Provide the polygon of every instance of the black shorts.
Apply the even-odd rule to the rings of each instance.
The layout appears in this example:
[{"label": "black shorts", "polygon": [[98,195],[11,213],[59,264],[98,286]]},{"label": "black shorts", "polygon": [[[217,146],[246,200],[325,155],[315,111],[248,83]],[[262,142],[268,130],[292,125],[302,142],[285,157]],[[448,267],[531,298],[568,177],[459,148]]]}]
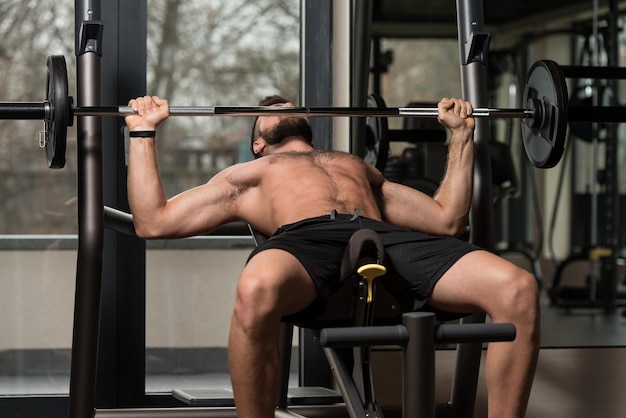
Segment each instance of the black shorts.
[{"label": "black shorts", "polygon": [[436,283],[447,270],[464,255],[480,248],[472,244],[453,237],[432,236],[367,218],[340,214],[332,218],[328,215],[307,219],[280,227],[271,238],[253,250],[249,258],[262,251],[269,249],[280,249],[290,253],[299,260],[311,277],[321,295],[325,295],[338,282],[342,256],[350,238],[355,231],[366,228],[373,230],[379,234],[385,246],[385,265],[392,277],[397,277],[404,282],[403,287],[409,289],[414,295],[413,309],[418,310],[424,306]]}]

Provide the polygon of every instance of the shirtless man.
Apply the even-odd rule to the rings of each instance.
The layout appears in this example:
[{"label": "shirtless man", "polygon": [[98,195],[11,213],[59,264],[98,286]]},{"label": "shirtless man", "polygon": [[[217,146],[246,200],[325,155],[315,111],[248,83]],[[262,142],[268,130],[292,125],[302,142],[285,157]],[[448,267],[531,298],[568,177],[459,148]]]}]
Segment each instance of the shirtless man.
[{"label": "shirtless man", "polygon": [[[257,159],[229,167],[204,184],[167,199],[158,172],[154,130],[169,114],[168,101],[146,95],[128,103],[137,114],[125,117],[131,136],[128,179],[129,197],[137,234],[145,238],[178,238],[206,233],[228,222],[243,221],[271,237],[264,246],[254,250],[239,279],[229,338],[229,363],[238,417],[273,417],[278,383],[278,330],[281,317],[304,309],[335,279],[343,249],[352,233],[362,227],[374,229],[381,235],[386,247],[388,265],[410,286],[414,294],[416,309],[425,305],[451,312],[486,312],[494,322],[509,322],[515,325],[518,334],[514,342],[492,343],[488,350],[486,365],[489,417],[524,417],[536,365],[539,347],[539,320],[538,289],[534,277],[526,271],[493,254],[453,237],[463,232],[467,225],[472,193],[474,146],[473,141],[474,121],[469,103],[459,99],[442,99],[438,105],[438,120],[451,131],[447,169],[437,194],[432,198],[416,190],[385,180],[380,172],[357,157],[346,153],[314,150],[308,118],[270,114],[256,119],[250,146]],[[285,100],[275,96],[263,105],[293,106]]]}]

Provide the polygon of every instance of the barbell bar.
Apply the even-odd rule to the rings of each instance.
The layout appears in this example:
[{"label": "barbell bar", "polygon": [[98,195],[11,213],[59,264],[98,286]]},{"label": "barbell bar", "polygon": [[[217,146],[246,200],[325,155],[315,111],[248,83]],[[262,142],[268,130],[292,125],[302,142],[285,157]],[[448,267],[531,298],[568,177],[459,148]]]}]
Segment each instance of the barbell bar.
[{"label": "barbell bar", "polygon": [[[356,117],[438,117],[438,108],[424,108],[400,107],[394,108],[340,107],[305,107],[301,106],[289,107],[258,106],[246,107],[211,106],[170,106],[170,116],[253,116],[284,115],[312,117],[318,116],[337,117],[343,116]],[[127,116],[135,113],[129,106],[120,106],[116,107],[74,107],[75,116]],[[524,118],[533,116],[533,112],[528,110],[488,108],[475,108],[472,116],[491,118]]]},{"label": "barbell bar", "polygon": [[[439,116],[437,108],[423,107],[372,108],[366,107],[306,107],[302,106],[288,107],[262,106],[251,106],[247,107],[235,106],[169,106],[170,116],[253,116],[284,115],[313,117],[318,116],[337,117],[341,116],[356,117],[423,117],[430,118]],[[0,119],[15,120],[47,120],[54,111],[53,105],[47,100],[41,103],[33,102],[0,102]],[[71,106],[70,112],[71,116],[126,116],[136,114],[130,106],[106,107],[91,106],[87,107]],[[476,117],[491,118],[528,118],[534,116],[534,111],[523,109],[475,108],[472,115]]]},{"label": "barbell bar", "polygon": [[[522,118],[522,138],[527,156],[532,164],[541,168],[549,168],[560,162],[564,149],[567,125],[572,114],[575,122],[626,122],[626,110],[620,107],[576,109],[569,105],[567,88],[563,69],[553,61],[543,60],[535,63],[529,71],[523,97],[526,109],[473,108],[473,116],[479,118]],[[0,103],[0,119],[43,120],[45,124],[43,144],[51,168],[62,168],[65,164],[65,154],[67,127],[72,126],[74,116],[126,116],[134,113],[129,106],[105,107],[84,107],[74,106],[73,99],[68,92],[67,71],[65,59],[62,55],[48,56],[47,95],[43,102]],[[373,106],[368,99],[368,107],[363,108],[335,107],[267,107],[262,106],[240,107],[218,106],[170,106],[171,116],[262,116],[266,115],[321,116],[336,116],[367,117],[370,121],[376,118],[397,117],[423,117],[430,118],[439,116],[437,108],[417,107],[387,108],[382,101],[375,101]],[[385,141],[384,132],[377,131],[373,142]],[[602,77],[593,72],[593,68],[585,67],[584,75]],[[564,67],[566,71],[575,72],[572,67]],[[626,78],[626,70],[617,74]]]}]

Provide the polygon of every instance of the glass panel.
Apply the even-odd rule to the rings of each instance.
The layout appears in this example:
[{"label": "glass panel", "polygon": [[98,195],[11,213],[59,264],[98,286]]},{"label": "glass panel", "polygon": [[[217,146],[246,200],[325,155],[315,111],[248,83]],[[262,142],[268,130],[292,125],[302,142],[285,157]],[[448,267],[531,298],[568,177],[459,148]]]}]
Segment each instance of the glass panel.
[{"label": "glass panel", "polygon": [[383,54],[390,52],[393,59],[388,72],[383,76],[381,93],[389,107],[400,107],[416,101],[437,103],[442,97],[458,97],[461,93],[461,87],[458,42],[454,39],[400,39],[386,38],[381,40],[381,50]]},{"label": "glass panel", "polygon": [[[0,124],[0,189],[3,203],[0,209],[0,234],[33,234],[76,233],[75,180],[75,131],[68,129],[68,164],[63,170],[48,170],[45,151],[38,146],[38,134],[43,128],[43,122],[2,120]],[[0,88],[3,102],[32,102],[43,103],[46,96],[47,55],[66,55],[70,91],[74,91],[75,79],[74,71],[73,36],[59,36],[60,31],[67,32],[67,27],[73,27],[73,2],[66,0],[56,3],[54,10],[43,0],[20,2],[0,1],[0,35],[2,39],[0,58]]]},{"label": "glass panel", "polygon": [[[226,106],[255,106],[259,99],[269,94],[280,94],[297,102],[299,91],[299,2],[271,0],[192,1],[155,0],[148,3],[148,92],[168,99],[171,105]],[[165,249],[157,243],[150,243],[147,255],[146,336],[146,392],[155,392],[195,388],[230,387],[226,352],[228,332],[237,280],[252,247],[251,239],[200,238],[193,241],[194,250],[178,242],[168,242]],[[166,193],[170,196],[205,182],[218,171],[235,163],[250,160],[249,141],[250,118],[172,118],[159,128],[159,163]]]},{"label": "glass panel", "polygon": [[147,373],[146,390],[150,392],[170,391],[173,387],[183,389],[217,387],[222,388],[230,386],[226,352],[228,332],[238,276],[251,250],[252,243],[250,239],[234,239],[230,249],[227,244],[209,238],[196,249],[171,248],[167,249],[150,249],[147,254],[147,316],[146,332],[147,358],[146,369]]},{"label": "glass panel", "polygon": [[[393,58],[388,70],[381,79],[381,94],[388,107],[401,107],[411,105],[423,107],[436,107],[439,100],[444,97],[457,97],[461,95],[461,86],[458,43],[455,39],[381,39],[380,53]],[[389,118],[389,128],[394,130],[413,129],[440,130],[444,140],[429,136],[423,132],[416,135],[407,134],[403,137],[395,137],[390,146],[390,155],[384,171],[386,178],[414,187],[430,194],[434,193],[443,174],[447,152],[443,127],[433,118]]]},{"label": "glass panel", "polygon": [[20,236],[0,236],[0,262],[3,268],[0,302],[3,312],[0,321],[0,395],[65,394],[69,392],[69,375],[73,317],[76,252],[71,250],[62,250],[63,247],[76,247],[76,239],[65,236],[50,236],[43,238]]},{"label": "glass panel", "polygon": [[[0,276],[0,304],[2,310],[0,324],[0,396],[32,394],[68,394],[76,255],[76,230],[75,132],[69,129],[67,166],[61,170],[50,170],[47,166],[46,153],[38,146],[38,132],[44,128],[42,121],[0,121],[0,253],[2,272]],[[51,54],[66,55],[69,74],[70,91],[74,91],[74,39],[72,32],[74,17],[73,0],[56,1],[53,8],[46,0],[30,0],[22,2],[2,0],[0,4],[0,89],[3,101],[43,103],[46,95],[47,56]]]}]

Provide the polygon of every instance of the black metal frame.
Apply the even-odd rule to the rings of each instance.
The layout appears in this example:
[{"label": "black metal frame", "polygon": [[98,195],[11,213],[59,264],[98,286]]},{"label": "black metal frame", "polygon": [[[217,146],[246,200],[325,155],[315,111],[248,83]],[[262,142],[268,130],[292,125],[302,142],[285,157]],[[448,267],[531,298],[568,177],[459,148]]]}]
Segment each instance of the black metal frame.
[{"label": "black metal frame", "polygon": [[[435,418],[437,410],[445,416],[473,416],[473,411],[462,411],[450,408],[450,405],[437,406],[435,402],[435,352],[438,344],[475,343],[502,341],[512,341],[515,337],[515,327],[511,324],[437,324],[435,314],[428,312],[412,312],[403,314],[401,324],[393,326],[375,326],[325,329],[321,331],[320,341],[329,359],[352,418],[367,416],[372,417],[383,417],[382,411],[378,408],[375,399],[363,399],[358,386],[359,382],[354,379],[336,348],[361,346],[368,347],[378,345],[397,345],[402,348],[403,359],[402,382],[403,380],[402,416],[406,418]],[[363,373],[370,371],[368,367]],[[456,415],[449,415],[451,411]]]},{"label": "black metal frame", "polygon": [[[463,97],[477,107],[486,107],[488,103],[487,68],[487,57],[490,37],[484,31],[484,17],[482,0],[456,0],[457,22]],[[490,126],[487,120],[477,119],[474,132],[475,152],[474,181],[472,208],[470,215],[471,235],[472,242],[488,250],[494,251],[493,215],[492,176],[490,153]],[[479,373],[482,350],[482,343],[462,343],[457,346],[457,359],[449,406],[451,410],[449,416],[464,418],[472,418],[475,405],[477,386],[468,387],[466,382],[477,382]],[[486,315],[473,315],[463,319],[461,323],[483,323]]]},{"label": "black metal frame", "polygon": [[[96,359],[99,337],[98,327],[93,325],[99,323],[103,257],[103,215],[102,166],[102,119],[92,117],[77,119],[77,135],[78,223],[79,227],[78,236],[77,276],[75,295],[74,326],[70,382],[69,417],[82,417],[91,415],[95,404],[95,391],[97,363]],[[101,50],[86,50],[87,46],[101,45],[101,39],[89,39],[95,32],[88,29],[98,24],[99,14],[92,15],[90,20],[84,20],[77,34],[77,102],[82,105],[99,105],[101,101],[101,70],[100,66]],[[86,10],[77,6],[76,15],[87,15]]]}]

